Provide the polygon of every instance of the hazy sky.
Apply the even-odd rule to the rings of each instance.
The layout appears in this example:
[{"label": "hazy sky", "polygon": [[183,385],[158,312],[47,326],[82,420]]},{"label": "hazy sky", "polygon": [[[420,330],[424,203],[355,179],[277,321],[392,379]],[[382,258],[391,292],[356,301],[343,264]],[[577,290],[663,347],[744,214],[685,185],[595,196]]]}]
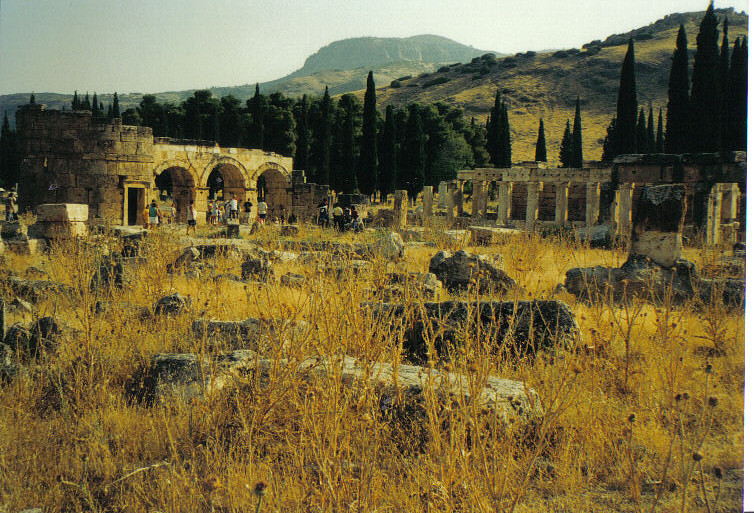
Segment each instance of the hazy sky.
[{"label": "hazy sky", "polygon": [[[281,77],[301,67],[306,57],[332,41],[357,36],[400,37],[432,33],[481,49],[505,52],[580,47],[583,43],[640,27],[673,12],[706,10],[706,0],[341,0],[0,0],[0,94],[15,92],[59,92],[86,91],[153,92],[261,82]],[[720,0],[715,7],[731,7],[748,12],[747,0]]]}]

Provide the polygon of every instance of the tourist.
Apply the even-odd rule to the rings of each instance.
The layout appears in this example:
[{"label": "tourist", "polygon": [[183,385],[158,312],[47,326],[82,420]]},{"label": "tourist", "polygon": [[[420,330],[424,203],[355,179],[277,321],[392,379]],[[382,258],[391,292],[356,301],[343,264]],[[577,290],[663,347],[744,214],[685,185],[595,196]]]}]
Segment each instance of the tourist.
[{"label": "tourist", "polygon": [[14,194],[11,191],[6,198],[6,221],[13,221],[17,220],[17,208],[15,202]]},{"label": "tourist", "polygon": [[264,200],[260,200],[257,205],[257,209],[258,217],[260,224],[264,224],[265,222],[268,207]]},{"label": "tourist", "polygon": [[243,219],[240,221],[244,224],[250,224],[251,220],[251,214],[253,205],[249,198],[247,198],[243,205],[244,209],[243,214]]},{"label": "tourist", "polygon": [[362,220],[359,215],[358,211],[354,208],[352,211],[352,228],[354,233],[358,233],[364,230],[364,224]]},{"label": "tourist", "polygon": [[147,229],[149,228],[149,204],[147,203],[142,211],[142,223],[144,228]]},{"label": "tourist", "polygon": [[341,232],[343,229],[343,217],[344,213],[342,208],[338,203],[333,210],[333,223]]},{"label": "tourist", "polygon": [[196,223],[197,216],[197,212],[193,201],[191,201],[190,205],[187,212],[187,229],[186,234],[189,235],[189,230],[193,230],[194,236],[196,233],[196,229],[197,221]]},{"label": "tourist", "polygon": [[176,217],[177,213],[177,209],[174,201],[171,205],[170,216],[167,222],[171,224],[175,222]]},{"label": "tourist", "polygon": [[155,228],[159,225],[160,211],[156,201],[153,201],[150,206],[148,214],[149,216],[149,228],[151,229]]},{"label": "tourist", "polygon": [[229,205],[228,219],[237,220],[238,218],[238,200],[236,196],[237,195],[233,195],[232,199],[230,200]]},{"label": "tourist", "polygon": [[318,226],[329,227],[329,220],[328,205],[327,201],[323,201],[318,207],[318,215],[317,222]]}]

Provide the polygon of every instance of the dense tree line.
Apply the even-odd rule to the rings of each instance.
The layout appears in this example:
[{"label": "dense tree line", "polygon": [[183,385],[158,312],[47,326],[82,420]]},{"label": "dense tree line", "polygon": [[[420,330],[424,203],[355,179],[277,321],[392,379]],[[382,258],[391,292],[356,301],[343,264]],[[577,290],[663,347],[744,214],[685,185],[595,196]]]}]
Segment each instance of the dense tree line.
[{"label": "dense tree line", "polygon": [[735,39],[732,51],[729,46],[727,17],[724,21],[721,41],[713,3],[711,2],[700,24],[696,42],[696,52],[690,80],[686,30],[683,24],[679,26],[672,60],[668,85],[668,100],[666,112],[666,124],[663,128],[662,109],[658,114],[658,121],[655,129],[652,108],[646,118],[643,109],[637,113],[634,48],[632,39],[629,43],[621,73],[616,115],[608,128],[603,147],[603,160],[610,160],[619,154],[660,152],[677,153],[710,152],[733,150],[746,150],[747,119],[748,63],[747,37]]}]

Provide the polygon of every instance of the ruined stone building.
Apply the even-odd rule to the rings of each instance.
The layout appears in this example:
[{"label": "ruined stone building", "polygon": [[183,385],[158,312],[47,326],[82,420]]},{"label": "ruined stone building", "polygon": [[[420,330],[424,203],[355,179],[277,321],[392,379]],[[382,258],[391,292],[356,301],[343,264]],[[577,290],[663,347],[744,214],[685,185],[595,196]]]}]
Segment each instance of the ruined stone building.
[{"label": "ruined stone building", "polygon": [[262,197],[269,206],[268,215],[272,217],[294,214],[301,219],[314,215],[318,203],[328,195],[328,187],[306,183],[303,171],[293,171],[292,158],[256,149],[236,148],[222,148],[213,142],[180,140],[153,137],[152,128],[123,125],[120,118],[92,118],[90,111],[66,111],[46,110],[43,105],[27,105],[19,108],[16,114],[16,122],[23,159],[19,185],[19,207],[24,211],[46,203],[80,203],[89,205],[89,218],[124,225],[140,224],[143,208],[166,188],[176,205],[178,219],[185,222],[187,209],[191,201],[195,202],[199,223],[203,223],[209,202],[216,197],[230,199],[234,194],[241,204],[248,198],[255,206]]}]

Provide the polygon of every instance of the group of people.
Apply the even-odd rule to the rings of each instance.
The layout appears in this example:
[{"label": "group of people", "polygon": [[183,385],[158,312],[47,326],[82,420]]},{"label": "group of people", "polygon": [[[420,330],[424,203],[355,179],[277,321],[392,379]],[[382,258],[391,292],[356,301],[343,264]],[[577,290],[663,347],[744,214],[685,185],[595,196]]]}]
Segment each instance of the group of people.
[{"label": "group of people", "polygon": [[[332,225],[340,231],[353,230],[356,234],[364,230],[364,223],[357,209],[353,206],[342,206],[337,203],[332,211]],[[328,228],[331,224],[330,215],[327,202],[323,202],[318,207],[318,217],[317,224]]]},{"label": "group of people", "polygon": [[[248,199],[241,205],[236,195],[229,200],[221,203],[220,201],[213,201],[208,205],[207,216],[207,223],[214,226],[228,223],[228,221],[237,220],[242,224],[250,224],[251,218],[253,203]],[[265,220],[268,206],[264,201],[258,201],[257,208],[258,220],[263,224]],[[239,210],[242,206],[242,211]]]}]

